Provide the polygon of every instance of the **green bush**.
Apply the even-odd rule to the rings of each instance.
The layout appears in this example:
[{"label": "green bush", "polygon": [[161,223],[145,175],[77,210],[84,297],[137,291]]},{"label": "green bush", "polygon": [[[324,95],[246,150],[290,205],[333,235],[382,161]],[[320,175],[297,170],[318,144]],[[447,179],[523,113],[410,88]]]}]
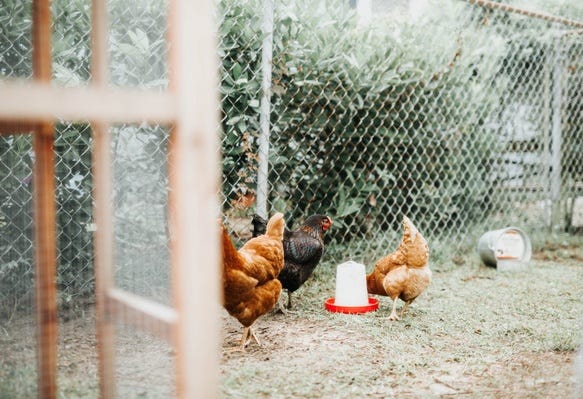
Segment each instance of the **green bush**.
[{"label": "green bush", "polygon": [[223,196],[227,199],[235,199],[238,195],[245,194],[255,180],[257,172],[257,152],[256,139],[259,134],[259,111],[261,95],[261,11],[261,2],[256,0],[247,0],[243,1],[220,1],[219,55],[221,60],[220,78],[223,173]]},{"label": "green bush", "polygon": [[[378,231],[404,213],[420,221],[421,227],[434,231],[453,225],[462,218],[477,219],[485,216],[489,152],[495,147],[492,135],[485,127],[485,118],[498,100],[495,87],[488,87],[505,51],[504,45],[485,47],[487,40],[496,42],[484,32],[463,29],[465,35],[473,35],[472,41],[465,41],[463,35],[455,33],[468,9],[458,7],[425,23],[423,31],[417,26],[391,26],[389,21],[381,21],[367,29],[357,27],[354,16],[342,10],[339,2],[336,14],[329,8],[318,14],[300,4],[293,13],[297,18],[292,20],[287,13],[278,14],[274,56],[273,125],[270,181],[282,182],[271,193],[272,202],[297,216],[318,212],[334,213],[343,228],[333,232],[344,239]],[[473,77],[468,66],[479,62],[481,70]]]},{"label": "green bush", "polygon": [[[422,21],[378,19],[368,28],[361,27],[345,0],[318,2],[300,0],[276,3],[275,17],[269,167],[269,203],[271,210],[285,211],[288,224],[313,212],[328,212],[336,221],[332,234],[337,240],[377,236],[407,213],[423,230],[438,233],[481,221],[492,211],[493,189],[491,167],[506,144],[499,139],[500,127],[490,127],[493,111],[503,109],[507,98],[530,89],[524,75],[540,80],[544,72],[540,61],[548,50],[548,37],[540,37],[541,30],[506,17],[493,18],[490,12],[460,1],[442,2]],[[262,0],[224,0],[219,2],[219,42],[224,211],[239,196],[256,189],[261,84]],[[58,281],[64,303],[74,303],[74,297],[93,295],[93,259],[91,234],[86,225],[92,220],[90,155],[91,139],[87,124],[57,124],[55,145],[58,184],[59,266]],[[9,296],[27,295],[32,277],[31,166],[30,137],[0,137],[0,305]],[[111,23],[111,76],[113,85],[164,88],[166,84],[165,0],[113,0],[108,3]],[[114,140],[120,181],[130,194],[127,201],[142,200],[132,211],[118,209],[120,220],[133,220],[132,233],[145,240],[139,248],[149,247],[151,242],[165,245],[165,232],[158,222],[163,209],[146,218],[142,210],[148,208],[148,199],[164,202],[166,183],[157,165],[164,155],[167,132],[160,127],[119,127],[135,140],[127,144],[116,129]],[[89,79],[90,2],[83,0],[53,0],[55,18],[53,29],[54,77],[59,85],[80,85]],[[30,1],[4,0],[0,7],[0,77],[31,77]],[[581,90],[569,90],[564,142],[569,146],[563,167],[571,180],[580,180],[581,168],[568,163],[579,151],[576,138],[581,121]],[[134,166],[134,144],[152,162]],[[581,81],[576,62],[567,82],[574,87]],[[566,49],[568,59],[581,52],[576,42]],[[511,25],[522,40],[506,37],[505,28]],[[139,174],[147,175],[149,184],[144,190]]]}]

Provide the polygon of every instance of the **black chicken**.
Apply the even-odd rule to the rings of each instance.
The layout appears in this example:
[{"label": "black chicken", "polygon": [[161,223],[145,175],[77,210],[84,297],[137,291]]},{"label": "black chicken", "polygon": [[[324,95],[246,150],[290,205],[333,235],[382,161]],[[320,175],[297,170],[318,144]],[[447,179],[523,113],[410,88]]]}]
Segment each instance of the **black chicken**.
[{"label": "black chicken", "polygon": [[[282,283],[282,287],[286,289],[288,296],[287,310],[292,308],[292,293],[298,289],[312,274],[319,262],[324,251],[323,233],[331,227],[333,223],[330,217],[323,215],[311,215],[306,219],[304,224],[294,231],[285,230],[283,239],[284,257],[284,266],[277,279]],[[255,214],[252,220],[253,228],[253,237],[264,234],[266,226],[266,220]]]}]

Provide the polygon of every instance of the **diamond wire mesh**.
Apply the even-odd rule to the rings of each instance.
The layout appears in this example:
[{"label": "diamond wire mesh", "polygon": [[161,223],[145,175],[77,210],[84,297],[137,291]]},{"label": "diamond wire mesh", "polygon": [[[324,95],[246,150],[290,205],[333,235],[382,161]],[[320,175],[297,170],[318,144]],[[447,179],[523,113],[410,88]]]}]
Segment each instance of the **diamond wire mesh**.
[{"label": "diamond wire mesh", "polygon": [[[112,127],[112,155],[114,179],[113,187],[116,281],[121,288],[169,304],[169,277],[167,243],[166,208],[167,189],[166,166],[168,129],[162,126],[142,124],[138,125],[119,125]],[[142,87],[152,89],[165,89],[167,85],[167,48],[165,40],[166,30],[166,1],[161,0],[141,1],[124,1],[114,0],[109,2],[110,36],[110,65],[111,81],[115,86],[130,87]]]},{"label": "diamond wire mesh", "polygon": [[[567,46],[561,32],[569,29],[546,21],[458,2],[443,4],[411,23],[396,19],[394,14],[376,18],[368,29],[360,27],[344,2],[325,2],[314,8],[300,1],[277,2],[275,9],[273,68],[271,94],[268,210],[285,212],[289,224],[317,212],[327,212],[337,221],[329,236],[333,262],[350,256],[370,261],[395,238],[394,234],[403,213],[414,219],[436,249],[449,253],[471,249],[484,231],[517,224],[535,236],[571,220],[565,206],[581,187],[580,135],[571,120],[579,118],[571,87],[580,77],[580,48],[572,44],[569,51],[576,64],[566,67],[564,51],[559,54],[557,44]],[[235,233],[248,238],[250,216],[255,210],[256,177],[261,95],[258,74],[259,57],[258,50],[263,37],[255,10],[261,9],[260,2],[237,2],[237,21],[221,25],[222,33],[222,73],[223,109],[236,109],[223,115],[224,182],[225,212]],[[563,143],[559,150],[553,148],[553,122],[559,109]],[[570,166],[553,176],[557,156]],[[571,97],[557,103],[557,93],[571,93]],[[580,45],[581,36],[573,34],[569,41]],[[553,196],[552,189],[560,181],[559,195]],[[235,39],[241,43],[233,50]]]},{"label": "diamond wire mesh", "polygon": [[[148,124],[134,125],[122,124],[111,127],[112,142],[114,250],[115,284],[120,288],[158,302],[170,304],[167,214],[167,149],[169,132],[167,127]],[[109,0],[110,80],[114,86],[165,90],[168,84],[167,69],[166,18],[167,0]],[[119,325],[117,330],[116,353],[116,392],[121,397],[173,397],[172,350],[166,342],[136,330]]]},{"label": "diamond wire mesh", "polygon": [[564,106],[562,111],[563,127],[563,146],[562,170],[565,177],[564,191],[565,205],[565,226],[568,231],[575,233],[580,230],[583,223],[583,213],[581,209],[583,186],[583,138],[582,132],[583,126],[583,94],[581,90],[583,86],[583,30],[573,34],[567,34],[563,36],[561,41],[564,51],[563,67],[565,71]]},{"label": "diamond wire mesh", "polygon": [[[58,238],[58,270],[57,281],[59,308],[59,394],[67,396],[97,391],[96,360],[92,304],[94,284],[92,225],[91,132],[89,125],[62,122],[55,126],[55,153]],[[169,302],[165,217],[166,180],[165,169],[167,129],[160,126],[122,126],[112,126],[114,182],[113,200],[115,204],[116,283],[120,287],[165,303]],[[15,354],[3,358],[0,376],[0,396],[15,397],[35,396],[35,368],[33,300],[32,188],[31,171],[34,158],[30,135],[0,136],[1,215],[0,272],[0,311],[2,319],[7,318],[3,353]],[[110,0],[108,4],[110,24],[110,72],[112,85],[128,87],[166,88],[165,0],[129,1]],[[90,78],[90,0],[56,0],[52,2],[53,24],[53,74],[55,83],[64,86],[84,86]],[[155,390],[148,389],[155,396],[171,396],[171,367],[163,367],[157,372],[152,364],[170,364],[171,354],[166,344],[136,332],[121,330],[116,349],[120,363],[118,392],[127,398],[143,395],[145,379],[158,381]],[[0,75],[4,78],[30,78],[32,61],[31,40],[31,2],[9,1],[0,3]],[[79,370],[85,370],[88,374],[80,381]]]},{"label": "diamond wire mesh", "polygon": [[[271,95],[268,211],[285,211],[289,226],[313,212],[327,212],[335,219],[327,257],[332,262],[349,256],[370,261],[390,241],[403,213],[413,218],[435,247],[449,253],[472,247],[479,235],[485,231],[515,223],[533,235],[556,223],[575,231],[582,221],[574,199],[582,197],[582,36],[560,25],[459,2],[448,3],[412,24],[388,14],[367,28],[359,27],[347,2],[327,1],[313,9],[310,2],[276,1]],[[250,216],[255,212],[259,155],[261,84],[262,1],[256,0],[224,0],[218,6],[223,172],[223,211],[230,229],[242,240],[250,236]],[[112,126],[116,244],[116,281],[122,288],[168,303],[165,161],[168,129],[160,126]],[[58,288],[61,309],[83,314],[93,295],[93,273],[90,150],[90,129],[86,124],[57,124],[55,148],[57,165],[59,265]],[[31,167],[33,160],[29,136],[0,136],[0,314],[11,319],[22,309],[32,310],[32,240]],[[164,32],[165,2],[161,0],[141,1],[110,0],[110,71],[112,85],[163,88],[167,85]],[[54,80],[62,85],[84,85],[89,78],[89,0],[54,0]],[[0,6],[0,77],[31,77],[30,1],[4,0]],[[554,152],[553,122],[559,114],[561,135],[560,152]],[[125,374],[127,392],[142,382],[134,373]],[[71,326],[72,338],[82,334]],[[85,354],[94,362],[94,353],[88,349]],[[127,354],[127,345],[117,349]]]}]

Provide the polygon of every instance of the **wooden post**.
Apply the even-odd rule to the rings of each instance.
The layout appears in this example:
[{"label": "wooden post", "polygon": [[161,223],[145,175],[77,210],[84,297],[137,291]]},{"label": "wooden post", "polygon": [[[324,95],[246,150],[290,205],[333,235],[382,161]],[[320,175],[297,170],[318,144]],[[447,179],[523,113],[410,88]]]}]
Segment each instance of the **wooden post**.
[{"label": "wooden post", "polygon": [[93,155],[94,213],[96,228],[94,237],[95,259],[96,330],[97,350],[99,365],[99,377],[100,397],[106,399],[115,398],[115,326],[108,313],[108,295],[114,284],[113,269],[113,225],[111,217],[112,210],[111,197],[110,135],[107,126],[102,123],[92,123],[92,130],[94,142]]},{"label": "wooden post", "polygon": [[[52,121],[38,123],[34,131],[33,146],[35,156],[33,177],[34,187],[35,283],[36,301],[38,386],[37,390],[39,398],[56,398],[57,390],[57,329],[58,325],[56,295],[56,229],[54,156],[53,155],[54,129]],[[51,77],[51,13],[49,0],[33,0],[33,29],[32,37],[33,49],[33,76],[37,81],[50,83]]]},{"label": "wooden post", "polygon": [[218,71],[219,63],[217,58],[213,6],[214,0],[172,0],[170,4],[168,24],[170,39],[170,89],[175,94],[177,103],[177,119],[170,136],[168,170],[169,178],[169,220],[171,277],[174,306],[178,313],[178,319],[174,334],[177,398],[210,398],[218,396],[218,381],[220,322],[217,306],[220,300],[218,243],[219,177]]},{"label": "wooden post", "polygon": [[[113,255],[113,224],[111,151],[110,147],[111,139],[108,123],[98,120],[92,122],[92,135],[94,144],[92,157],[94,198],[94,220],[96,227],[94,238],[95,262],[96,330],[100,397],[104,399],[111,399],[115,397],[115,326],[108,309],[108,295],[114,287]],[[92,56],[91,65],[92,87],[96,89],[106,89],[109,80],[108,67],[108,37],[106,0],[92,0]]]},{"label": "wooden post", "polygon": [[33,180],[34,184],[34,207],[35,269],[37,338],[38,392],[39,398],[56,398],[57,360],[57,329],[58,323],[56,297],[56,240],[54,162],[53,155],[53,129],[50,123],[44,123],[35,130],[33,145],[35,155]]}]

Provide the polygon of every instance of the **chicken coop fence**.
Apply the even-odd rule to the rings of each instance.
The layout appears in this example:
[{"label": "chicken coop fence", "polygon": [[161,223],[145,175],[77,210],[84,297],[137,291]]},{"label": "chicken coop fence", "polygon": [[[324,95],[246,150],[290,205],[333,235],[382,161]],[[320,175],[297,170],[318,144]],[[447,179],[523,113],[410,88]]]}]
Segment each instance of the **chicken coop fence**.
[{"label": "chicken coop fence", "polygon": [[[335,222],[328,239],[327,260],[336,262],[349,256],[368,263],[388,246],[395,247],[403,214],[412,219],[437,251],[452,253],[472,248],[483,231],[513,225],[543,236],[559,229],[574,233],[583,223],[583,92],[583,23],[481,1],[451,1],[417,10],[373,0],[371,12],[357,13],[349,1],[325,1],[221,0],[217,5],[221,86],[222,213],[229,230],[241,241],[251,236],[251,215],[284,212],[289,228],[312,213],[327,213]],[[142,124],[112,126],[113,139],[116,276],[119,286],[163,302],[169,302],[167,259],[167,127]],[[80,312],[92,301],[93,283],[91,136],[88,124],[57,124],[55,147],[57,183],[59,305]],[[0,136],[0,314],[11,319],[18,310],[32,307],[33,282],[32,167],[34,156],[29,135]],[[155,88],[167,86],[165,23],[166,3],[162,0],[112,0],[108,2],[110,25],[110,72],[112,85]],[[89,0],[53,0],[53,77],[56,84],[68,86],[86,85],[90,72]],[[31,1],[3,0],[0,9],[0,78],[31,78]]]}]

